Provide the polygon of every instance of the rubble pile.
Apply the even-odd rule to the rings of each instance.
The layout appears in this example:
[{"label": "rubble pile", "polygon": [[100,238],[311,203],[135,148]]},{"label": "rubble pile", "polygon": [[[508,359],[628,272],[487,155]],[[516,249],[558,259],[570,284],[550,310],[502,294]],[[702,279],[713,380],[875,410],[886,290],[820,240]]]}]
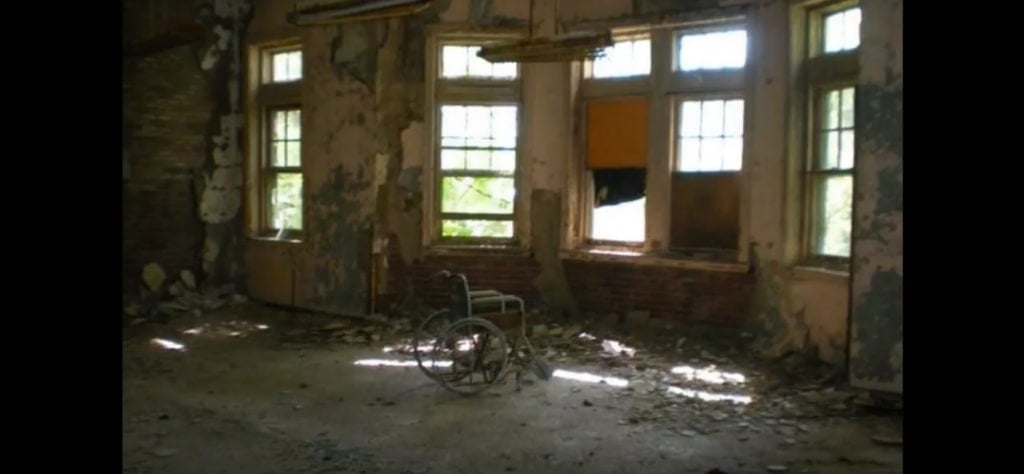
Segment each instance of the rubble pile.
[{"label": "rubble pile", "polygon": [[243,295],[237,294],[231,286],[217,288],[200,288],[194,274],[186,269],[181,272],[177,280],[171,281],[161,266],[155,262],[145,266],[142,273],[143,284],[137,298],[125,295],[123,312],[132,324],[151,320],[165,321],[175,316],[186,314],[197,316],[220,309],[233,304],[244,303],[248,299]]}]

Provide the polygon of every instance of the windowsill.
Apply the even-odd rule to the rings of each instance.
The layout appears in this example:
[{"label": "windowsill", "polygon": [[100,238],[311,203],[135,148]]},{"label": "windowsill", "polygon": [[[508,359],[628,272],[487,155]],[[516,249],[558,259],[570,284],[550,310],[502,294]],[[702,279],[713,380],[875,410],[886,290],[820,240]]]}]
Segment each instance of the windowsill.
[{"label": "windowsill", "polygon": [[267,243],[295,244],[301,244],[303,240],[296,238],[291,238],[285,237],[279,238],[274,236],[260,235],[249,235],[248,239],[252,241]]},{"label": "windowsill", "polygon": [[841,270],[827,268],[819,266],[811,266],[808,264],[794,266],[791,270],[792,275],[794,279],[805,280],[827,281],[840,282],[844,283],[848,281],[850,276],[849,272]]},{"label": "windowsill", "polygon": [[485,256],[489,255],[504,256],[526,256],[530,255],[530,251],[517,244],[512,243],[506,244],[463,244],[439,243],[428,246],[424,250],[424,255],[429,256]]},{"label": "windowsill", "polygon": [[581,261],[616,263],[626,263],[642,265],[659,266],[686,269],[740,273],[747,273],[750,269],[749,264],[736,262],[721,262],[702,260],[695,260],[669,256],[663,256],[648,254],[638,251],[622,249],[607,249],[590,248],[574,250],[563,250],[561,254],[562,258]]}]

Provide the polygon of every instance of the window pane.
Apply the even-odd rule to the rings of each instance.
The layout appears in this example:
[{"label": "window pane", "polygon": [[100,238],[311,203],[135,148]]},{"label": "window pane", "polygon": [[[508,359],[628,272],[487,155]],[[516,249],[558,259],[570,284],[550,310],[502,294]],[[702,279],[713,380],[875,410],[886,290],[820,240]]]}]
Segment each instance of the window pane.
[{"label": "window pane", "polygon": [[492,67],[491,63],[477,56],[478,52],[482,48],[478,47],[470,47],[465,49],[467,57],[469,75],[473,77],[487,77],[492,75]]},{"label": "window pane", "polygon": [[859,47],[860,37],[861,12],[859,8],[855,8],[847,11],[844,17],[844,23],[843,30],[844,36],[843,47],[846,49],[853,49]]},{"label": "window pane", "polygon": [[498,150],[500,151],[494,151],[492,155],[492,170],[497,171],[513,172],[516,168],[516,153],[513,151]]},{"label": "window pane", "polygon": [[491,125],[492,131],[492,135],[495,139],[494,147],[515,148],[518,131],[516,106],[502,106],[500,107],[492,107],[492,121]]},{"label": "window pane", "polygon": [[271,116],[272,124],[272,140],[283,140],[287,138],[286,133],[287,113],[284,111],[274,111]]},{"label": "window pane", "polygon": [[465,146],[466,126],[466,107],[458,106],[441,106],[441,124],[442,146]]},{"label": "window pane", "polygon": [[853,179],[850,175],[821,178],[818,196],[815,231],[815,253],[822,255],[846,257],[850,255],[852,215]]},{"label": "window pane", "polygon": [[302,51],[290,51],[288,52],[282,52],[271,54],[271,82],[284,82],[297,80],[302,78]]},{"label": "window pane", "polygon": [[821,139],[819,161],[819,169],[825,170],[838,168],[839,160],[839,138],[840,132],[836,131],[832,131],[821,134]]},{"label": "window pane", "polygon": [[472,170],[489,170],[491,166],[490,152],[486,150],[471,150],[467,152],[466,168]]},{"label": "window pane", "polygon": [[701,111],[701,103],[698,101],[687,101],[682,103],[682,109],[680,127],[680,136],[685,137],[700,137]]},{"label": "window pane", "polygon": [[835,129],[839,127],[840,95],[840,91],[830,91],[826,93],[825,100],[823,104],[823,115],[825,119],[825,129]]},{"label": "window pane", "polygon": [[844,128],[850,128],[854,127],[854,112],[855,108],[854,93],[854,88],[846,88],[841,91],[841,118],[840,125]]},{"label": "window pane", "polygon": [[442,212],[449,213],[512,214],[515,194],[514,179],[510,178],[476,177],[443,177],[442,182]]},{"label": "window pane", "polygon": [[724,144],[724,152],[722,171],[738,171],[742,169],[742,152],[743,142],[742,138],[726,138]]},{"label": "window pane", "polygon": [[616,42],[611,46],[604,49],[603,56],[594,59],[592,63],[592,78],[610,78],[649,75],[651,66],[650,39],[639,39],[637,40]]},{"label": "window pane", "polygon": [[281,141],[279,142],[274,142],[271,147],[271,158],[270,162],[273,167],[283,167],[287,166],[287,142]]},{"label": "window pane", "polygon": [[287,112],[287,139],[292,140],[297,140],[301,138],[301,121],[300,116],[301,112],[298,110],[291,110]]},{"label": "window pane", "polygon": [[292,78],[296,79],[300,79],[302,76],[302,56],[301,52],[295,52],[289,55],[288,68]]},{"label": "window pane", "polygon": [[298,173],[278,173],[272,177],[270,193],[271,201],[269,208],[272,227],[276,229],[293,229],[298,230],[302,228],[302,175]]},{"label": "window pane", "polygon": [[685,172],[694,172],[700,170],[700,138],[685,138],[679,141],[677,165],[677,170]]},{"label": "window pane", "polygon": [[292,141],[287,143],[286,156],[287,166],[292,167],[297,167],[301,166],[301,141]]},{"label": "window pane", "polygon": [[445,237],[480,237],[503,238],[512,238],[514,227],[512,221],[484,220],[442,220],[442,235]]},{"label": "window pane", "polygon": [[724,153],[724,140],[720,138],[709,138],[703,140],[701,144],[700,162],[700,171],[718,171],[722,169]]},{"label": "window pane", "polygon": [[441,152],[441,167],[443,170],[464,169],[466,165],[465,160],[465,150],[443,149]]},{"label": "window pane", "polygon": [[705,69],[741,68],[746,65],[747,35],[744,29],[735,30],[719,32],[680,35],[679,44],[679,68],[684,71],[691,71]]},{"label": "window pane", "polygon": [[743,112],[744,102],[741,100],[730,100],[725,103],[725,126],[724,135],[729,136],[742,136],[743,132]]},{"label": "window pane", "polygon": [[702,121],[701,132],[702,136],[721,136],[723,131],[724,108],[724,102],[719,100],[713,101],[704,101],[702,111]]},{"label": "window pane", "polygon": [[855,148],[854,141],[854,131],[842,131],[840,137],[840,146],[839,167],[843,169],[851,169],[854,165]]},{"label": "window pane", "polygon": [[826,16],[824,24],[824,52],[829,53],[843,50],[843,36],[844,18],[842,12]]},{"label": "window pane", "polygon": [[468,74],[467,56],[465,51],[465,47],[448,45],[442,47],[442,73],[443,77],[450,78],[465,76]]},{"label": "window pane", "polygon": [[859,46],[860,38],[860,31],[861,13],[859,8],[853,8],[831,14],[825,17],[824,22],[824,42],[823,49],[825,53],[832,53],[841,51],[854,49]]}]

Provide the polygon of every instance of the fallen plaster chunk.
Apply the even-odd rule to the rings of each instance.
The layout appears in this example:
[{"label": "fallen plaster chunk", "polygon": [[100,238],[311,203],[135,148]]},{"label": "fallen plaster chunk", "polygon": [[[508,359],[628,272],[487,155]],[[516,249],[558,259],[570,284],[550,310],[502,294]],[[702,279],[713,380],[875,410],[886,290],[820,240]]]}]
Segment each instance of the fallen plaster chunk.
[{"label": "fallen plaster chunk", "polygon": [[143,270],[143,279],[150,290],[155,292],[158,291],[161,286],[166,279],[166,274],[160,265],[154,262],[145,266]]},{"label": "fallen plaster chunk", "polygon": [[195,289],[197,284],[196,279],[193,273],[187,269],[181,271],[180,276],[181,281],[185,284],[185,286],[191,289]]}]

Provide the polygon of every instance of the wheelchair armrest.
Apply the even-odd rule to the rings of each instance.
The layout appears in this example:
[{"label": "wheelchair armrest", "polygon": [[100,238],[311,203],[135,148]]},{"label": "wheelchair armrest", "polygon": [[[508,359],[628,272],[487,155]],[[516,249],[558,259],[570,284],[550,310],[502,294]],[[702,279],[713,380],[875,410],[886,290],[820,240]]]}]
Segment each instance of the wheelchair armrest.
[{"label": "wheelchair armrest", "polygon": [[503,296],[499,291],[491,289],[486,290],[479,290],[469,291],[469,297],[472,299],[484,297],[488,297]]}]

